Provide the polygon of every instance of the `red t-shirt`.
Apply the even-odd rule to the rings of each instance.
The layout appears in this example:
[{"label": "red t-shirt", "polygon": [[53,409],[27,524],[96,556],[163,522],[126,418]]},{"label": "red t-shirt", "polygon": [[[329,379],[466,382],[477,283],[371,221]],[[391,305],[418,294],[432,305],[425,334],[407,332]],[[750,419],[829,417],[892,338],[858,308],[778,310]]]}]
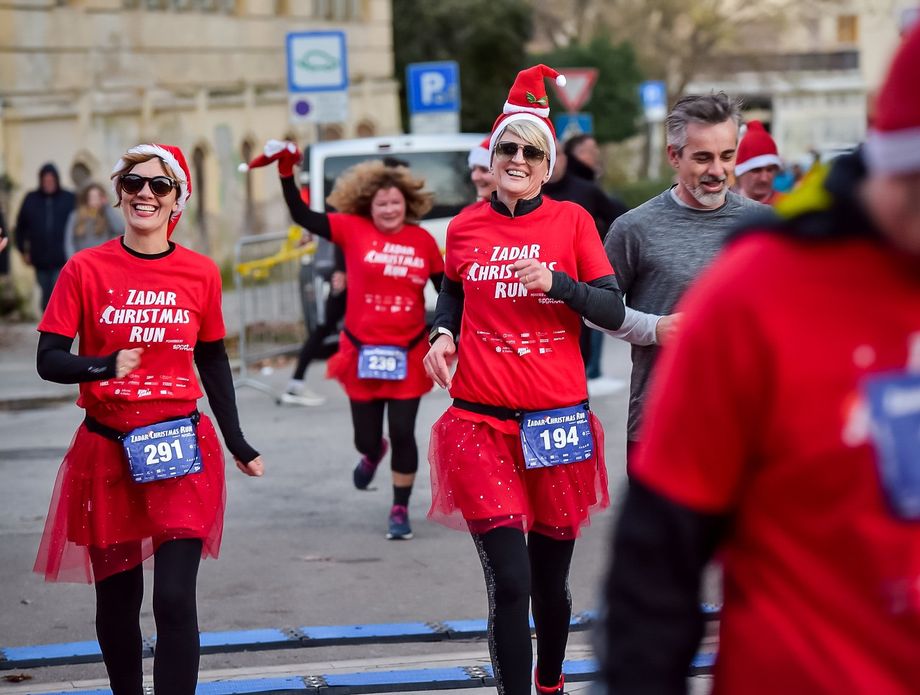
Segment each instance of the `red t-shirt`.
[{"label": "red t-shirt", "polygon": [[367,217],[333,212],[329,217],[332,241],[344,251],[348,285],[345,325],[352,334],[365,344],[405,346],[425,328],[424,288],[431,275],[444,272],[443,260],[435,240],[428,232],[419,226],[407,224],[395,233],[382,233]]},{"label": "red t-shirt", "polygon": [[140,367],[125,378],[81,383],[78,404],[91,412],[94,406],[102,402],[195,401],[202,395],[193,367],[193,351],[197,341],[214,341],[224,337],[225,331],[221,311],[221,283],[218,268],[209,258],[178,245],[171,253],[156,259],[138,258],[124,249],[119,238],[75,255],[63,268],[38,329],[71,337],[79,335],[79,355],[104,356],[121,349],[144,347]]},{"label": "red t-shirt", "polygon": [[449,225],[447,236],[446,277],[463,283],[464,299],[457,369],[452,381],[451,396],[469,401],[517,409],[538,410],[578,403],[586,398],[586,380],[579,347],[581,319],[573,309],[541,292],[529,293],[514,274],[513,263],[520,258],[536,258],[553,270],[563,271],[578,281],[589,282],[613,272],[589,213],[573,203],[543,199],[542,204],[532,212],[513,218],[498,213],[488,203],[462,211]]},{"label": "red t-shirt", "polygon": [[920,524],[900,521],[890,513],[880,484],[860,383],[866,376],[891,370],[920,369],[920,274],[868,239],[806,244],[768,234],[741,239],[724,253],[685,298],[680,309],[686,313],[676,342],[663,350],[647,406],[642,450],[633,474],[652,489],[696,511],[729,514],[731,527],[724,541],[724,605],[715,686],[716,693],[915,693],[920,685]]}]

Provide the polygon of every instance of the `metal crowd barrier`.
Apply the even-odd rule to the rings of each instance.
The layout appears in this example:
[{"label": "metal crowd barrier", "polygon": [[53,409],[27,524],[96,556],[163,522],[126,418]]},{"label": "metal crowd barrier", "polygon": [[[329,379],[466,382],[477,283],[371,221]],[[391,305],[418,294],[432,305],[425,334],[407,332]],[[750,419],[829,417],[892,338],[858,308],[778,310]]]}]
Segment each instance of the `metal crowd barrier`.
[{"label": "metal crowd barrier", "polygon": [[316,247],[315,242],[305,242],[304,231],[293,225],[287,232],[245,236],[235,245],[234,280],[238,321],[238,353],[240,369],[239,377],[234,383],[235,388],[249,386],[275,397],[274,389],[256,378],[257,374],[252,369],[256,362],[296,351],[304,341],[308,324],[313,325],[315,318],[309,314],[317,304],[311,293],[316,290],[309,268]]}]

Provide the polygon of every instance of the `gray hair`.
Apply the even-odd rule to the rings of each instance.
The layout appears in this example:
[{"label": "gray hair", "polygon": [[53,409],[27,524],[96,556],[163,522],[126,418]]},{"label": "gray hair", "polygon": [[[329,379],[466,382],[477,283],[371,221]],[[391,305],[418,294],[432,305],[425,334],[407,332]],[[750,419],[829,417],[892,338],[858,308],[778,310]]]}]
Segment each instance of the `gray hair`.
[{"label": "gray hair", "polygon": [[714,125],[730,120],[734,121],[736,126],[740,126],[741,118],[740,108],[741,104],[740,100],[730,97],[722,91],[705,95],[689,95],[680,98],[666,118],[667,136],[667,143],[680,153],[686,145],[687,139],[687,128],[690,123],[696,123]]}]

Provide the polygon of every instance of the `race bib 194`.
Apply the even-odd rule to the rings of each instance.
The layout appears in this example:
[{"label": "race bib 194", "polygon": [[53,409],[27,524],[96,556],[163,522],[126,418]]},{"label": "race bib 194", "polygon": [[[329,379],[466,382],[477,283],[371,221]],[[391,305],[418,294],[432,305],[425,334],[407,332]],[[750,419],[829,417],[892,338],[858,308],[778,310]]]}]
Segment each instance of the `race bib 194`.
[{"label": "race bib 194", "polygon": [[889,503],[896,515],[905,520],[920,521],[920,375],[899,374],[873,377],[865,381],[864,388],[870,412],[872,437],[875,445],[877,466],[880,480]]},{"label": "race bib 194", "polygon": [[124,436],[123,443],[132,477],[136,483],[144,483],[192,474],[201,470],[201,461],[197,438],[197,427],[191,417],[179,419],[136,428]]},{"label": "race bib 194", "polygon": [[520,433],[525,465],[529,469],[559,465],[591,459],[594,455],[594,441],[588,404],[583,404],[551,410],[530,412],[524,414],[521,420]]},{"label": "race bib 194", "polygon": [[359,349],[358,374],[360,379],[404,380],[407,375],[407,350],[401,347],[391,346],[378,346],[364,345]]}]

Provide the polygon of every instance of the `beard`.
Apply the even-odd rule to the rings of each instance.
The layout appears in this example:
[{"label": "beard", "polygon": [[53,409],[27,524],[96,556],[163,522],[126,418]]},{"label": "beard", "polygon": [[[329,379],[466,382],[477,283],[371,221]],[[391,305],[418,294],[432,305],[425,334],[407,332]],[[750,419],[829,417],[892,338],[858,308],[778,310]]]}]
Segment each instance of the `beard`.
[{"label": "beard", "polygon": [[[721,206],[725,201],[727,189],[725,188],[726,178],[705,177],[701,177],[699,185],[693,186],[688,186],[687,189],[698,203],[703,206],[709,208],[713,208]],[[704,183],[716,183],[716,182],[724,184],[722,190],[715,192],[709,192],[703,186]]]}]

